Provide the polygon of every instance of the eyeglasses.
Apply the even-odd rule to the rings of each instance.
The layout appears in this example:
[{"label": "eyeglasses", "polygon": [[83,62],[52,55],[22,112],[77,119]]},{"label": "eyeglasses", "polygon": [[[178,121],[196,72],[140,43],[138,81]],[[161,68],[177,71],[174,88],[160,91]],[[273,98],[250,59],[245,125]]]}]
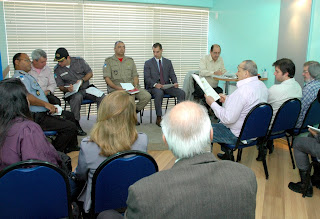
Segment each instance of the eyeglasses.
[{"label": "eyeglasses", "polygon": [[303,73],[308,73],[308,70],[304,70]]},{"label": "eyeglasses", "polygon": [[31,60],[29,59],[18,59],[19,61],[23,60],[27,62],[31,62]]}]

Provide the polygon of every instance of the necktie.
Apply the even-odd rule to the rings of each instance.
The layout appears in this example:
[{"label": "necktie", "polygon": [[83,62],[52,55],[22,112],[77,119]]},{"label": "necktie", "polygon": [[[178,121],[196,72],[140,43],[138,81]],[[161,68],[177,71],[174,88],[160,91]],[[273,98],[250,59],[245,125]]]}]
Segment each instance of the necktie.
[{"label": "necktie", "polygon": [[163,86],[165,83],[163,75],[163,70],[161,62],[161,60],[159,60],[160,75],[160,82]]}]

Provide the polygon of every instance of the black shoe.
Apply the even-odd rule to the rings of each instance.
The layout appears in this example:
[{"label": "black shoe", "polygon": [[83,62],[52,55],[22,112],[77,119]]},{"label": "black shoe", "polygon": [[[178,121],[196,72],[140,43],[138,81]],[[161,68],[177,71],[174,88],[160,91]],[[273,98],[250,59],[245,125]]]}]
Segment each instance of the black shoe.
[{"label": "black shoe", "polygon": [[218,153],[217,155],[219,159],[224,160],[231,160],[230,155],[229,157],[228,153],[221,154],[223,153]]},{"label": "black shoe", "polygon": [[66,153],[66,154],[71,152],[74,151],[79,151],[80,149],[80,147],[76,145],[72,147],[67,147],[64,149],[64,153]]},{"label": "black shoe", "polygon": [[[303,182],[299,182],[295,183],[291,182],[288,185],[289,189],[297,193],[299,193],[303,194],[304,190],[304,184],[301,183]],[[313,190],[312,186],[309,186],[308,190],[307,188],[306,196],[308,197],[312,197],[313,195]]]},{"label": "black shoe", "polygon": [[137,121],[136,124],[136,126],[139,126],[140,124],[141,123]]},{"label": "black shoe", "polygon": [[261,150],[259,150],[258,157],[255,159],[258,161],[263,161],[264,157],[265,155],[266,157],[267,151],[266,147],[263,152],[262,154]]},{"label": "black shoe", "polygon": [[81,129],[83,128],[78,128],[77,133],[78,136],[85,136],[88,134]]}]

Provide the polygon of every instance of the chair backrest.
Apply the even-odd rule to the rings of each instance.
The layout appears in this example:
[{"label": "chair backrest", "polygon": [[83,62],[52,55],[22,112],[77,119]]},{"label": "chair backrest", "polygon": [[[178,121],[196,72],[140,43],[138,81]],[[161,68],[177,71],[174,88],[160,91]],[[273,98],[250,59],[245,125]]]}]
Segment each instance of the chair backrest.
[{"label": "chair backrest", "polygon": [[320,123],[320,103],[318,99],[316,98],[310,105],[305,115],[302,125],[300,129],[300,132],[303,129],[307,129],[308,124],[309,125],[311,126],[316,125]]},{"label": "chair backrest", "polygon": [[295,98],[287,100],[283,103],[277,112],[276,116],[275,117],[271,128],[268,134],[280,132],[288,130],[295,128],[296,123],[300,113],[301,107],[301,103],[299,99]]},{"label": "chair backrest", "polygon": [[91,212],[98,213],[104,210],[122,208],[127,206],[126,202],[128,194],[128,188],[137,181],[142,178],[150,175],[158,171],[158,166],[154,159],[146,153],[139,151],[132,150],[130,151],[126,151],[120,152],[110,157],[100,164],[93,176],[91,197],[92,201],[91,208]]},{"label": "chair backrest", "polygon": [[249,140],[249,139],[265,137],[267,134],[268,130],[271,120],[273,111],[271,105],[267,103],[260,103],[251,109],[250,111],[247,115],[244,121],[238,140],[237,144],[238,144],[243,140]]},{"label": "chair backrest", "polygon": [[47,136],[48,137],[57,135],[57,131],[44,131],[45,136]]},{"label": "chair backrest", "polygon": [[53,164],[46,162],[35,160],[27,160],[11,165],[0,172],[0,218],[59,218],[68,217],[72,218],[71,200],[71,196],[69,182],[66,174]]}]

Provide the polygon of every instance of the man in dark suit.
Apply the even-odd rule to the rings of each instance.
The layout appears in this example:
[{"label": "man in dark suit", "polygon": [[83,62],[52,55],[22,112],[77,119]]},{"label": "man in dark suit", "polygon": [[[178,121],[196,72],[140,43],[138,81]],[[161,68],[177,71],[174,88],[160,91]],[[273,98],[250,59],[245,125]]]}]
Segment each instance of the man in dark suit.
[{"label": "man in dark suit", "polygon": [[144,67],[144,77],[145,87],[154,97],[155,106],[157,118],[156,123],[159,127],[162,117],[162,103],[164,94],[168,94],[172,96],[177,97],[178,103],[185,99],[185,95],[184,91],[178,88],[178,82],[172,64],[170,60],[162,57],[162,46],[160,43],[156,43],[152,46],[154,57],[146,61]]}]

